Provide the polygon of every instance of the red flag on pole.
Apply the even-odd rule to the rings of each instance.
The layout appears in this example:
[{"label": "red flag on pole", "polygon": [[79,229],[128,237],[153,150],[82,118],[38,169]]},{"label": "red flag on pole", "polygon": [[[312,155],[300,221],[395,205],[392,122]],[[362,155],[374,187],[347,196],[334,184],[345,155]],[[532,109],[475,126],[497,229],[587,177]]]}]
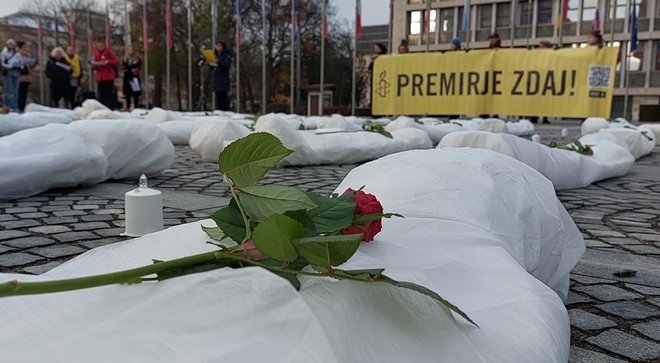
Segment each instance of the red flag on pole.
[{"label": "red flag on pole", "polygon": [[77,44],[76,26],[74,22],[69,22],[68,27],[70,38],[70,44],[73,49],[73,52],[76,53],[77,51]]},{"label": "red flag on pole", "polygon": [[358,39],[362,38],[362,33],[361,12],[361,0],[356,0],[356,38]]},{"label": "red flag on pole", "polygon": [[173,47],[173,28],[172,13],[172,9],[171,0],[167,0],[166,11],[166,18],[167,40],[166,45],[169,50]]},{"label": "red flag on pole", "polygon": [[87,17],[87,23],[88,27],[87,36],[87,50],[90,55],[94,54],[94,44],[93,31],[91,19],[91,11],[88,10]]},{"label": "red flag on pole", "polygon": [[326,9],[328,1],[326,0],[324,0],[325,7],[324,5],[323,10],[322,18],[323,26],[323,36],[324,38],[328,38],[329,36],[328,21],[327,17],[327,13]]},{"label": "red flag on pole", "polygon": [[43,36],[44,32],[43,31],[43,27],[40,19],[39,24],[37,29],[38,35],[38,43],[37,48],[38,46],[37,54],[38,52],[37,58],[37,62],[39,63],[42,56],[43,50]]}]

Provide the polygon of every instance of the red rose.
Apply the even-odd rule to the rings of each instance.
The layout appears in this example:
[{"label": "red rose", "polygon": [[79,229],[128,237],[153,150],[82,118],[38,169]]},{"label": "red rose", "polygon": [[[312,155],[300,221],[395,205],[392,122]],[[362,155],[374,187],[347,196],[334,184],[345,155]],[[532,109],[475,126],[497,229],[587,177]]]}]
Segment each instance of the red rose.
[{"label": "red rose", "polygon": [[[351,193],[355,193],[355,203],[356,201],[355,215],[360,216],[383,213],[383,208],[381,204],[373,194],[369,194],[362,191],[355,192],[353,189],[349,188],[342,194],[345,195]],[[365,241],[372,241],[376,235],[381,231],[382,227],[381,218],[373,221],[351,226],[342,230],[342,234],[355,234],[362,233]]]}]

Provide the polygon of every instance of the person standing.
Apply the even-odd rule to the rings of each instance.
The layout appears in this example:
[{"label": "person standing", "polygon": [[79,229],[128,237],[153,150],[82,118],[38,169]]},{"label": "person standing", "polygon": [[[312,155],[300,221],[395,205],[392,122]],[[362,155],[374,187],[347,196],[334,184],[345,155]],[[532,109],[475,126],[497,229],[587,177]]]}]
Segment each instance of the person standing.
[{"label": "person standing", "polygon": [[133,46],[128,46],[122,62],[124,72],[123,79],[123,90],[126,100],[126,104],[125,111],[131,111],[131,103],[133,103],[133,108],[137,108],[139,104],[139,98],[141,94],[141,85],[140,74],[142,65],[140,57],[135,52]]},{"label": "person standing", "polygon": [[20,54],[23,59],[23,67],[21,68],[19,84],[18,103],[18,108],[20,112],[24,112],[25,106],[26,106],[28,90],[31,83],[30,69],[36,67],[36,59],[32,58],[32,57],[24,41],[18,41],[17,44],[18,53]]},{"label": "person standing", "polygon": [[497,49],[501,48],[501,38],[499,34],[500,33],[494,32],[496,33],[493,33],[488,36],[489,40],[489,48],[492,49]]},{"label": "person standing", "polygon": [[230,68],[233,61],[233,54],[228,48],[225,42],[218,41],[215,45],[214,52],[215,58],[215,62],[211,64],[213,71],[213,80],[212,89],[215,94],[215,109],[225,111],[229,111],[229,103],[228,92],[230,88]]},{"label": "person standing", "polygon": [[113,93],[113,88],[116,77],[116,73],[115,69],[120,64],[117,58],[110,49],[106,48],[103,38],[98,38],[96,41],[96,50],[94,55],[94,59],[90,61],[92,68],[95,72],[95,79],[97,82],[97,97],[100,102],[110,109],[116,109],[116,98]]},{"label": "person standing", "polygon": [[70,98],[71,94],[70,89],[70,76],[72,72],[72,68],[65,58],[64,56],[65,52],[62,48],[56,46],[51,53],[51,56],[46,66],[45,74],[50,79],[51,98],[50,107],[59,107],[59,100],[64,99],[65,106],[70,106],[72,101]]},{"label": "person standing", "polygon": [[461,50],[461,39],[457,37],[455,38],[453,38],[449,46],[449,51],[456,51]]},{"label": "person standing", "polygon": [[71,106],[72,110],[76,105],[77,101],[77,96],[81,83],[82,75],[82,71],[79,57],[72,46],[68,46],[66,49],[65,58],[70,65],[72,69],[70,76],[70,91],[69,98],[71,101]]},{"label": "person standing", "polygon": [[407,40],[403,39],[402,39],[398,48],[398,53],[401,54],[405,54],[409,52],[409,45]]},{"label": "person standing", "polygon": [[4,77],[3,98],[4,106],[9,108],[13,112],[18,112],[18,98],[20,79],[20,70],[23,64],[22,56],[17,52],[16,48],[17,44],[13,39],[7,39],[5,47],[0,54],[0,64],[2,68],[2,72]]}]

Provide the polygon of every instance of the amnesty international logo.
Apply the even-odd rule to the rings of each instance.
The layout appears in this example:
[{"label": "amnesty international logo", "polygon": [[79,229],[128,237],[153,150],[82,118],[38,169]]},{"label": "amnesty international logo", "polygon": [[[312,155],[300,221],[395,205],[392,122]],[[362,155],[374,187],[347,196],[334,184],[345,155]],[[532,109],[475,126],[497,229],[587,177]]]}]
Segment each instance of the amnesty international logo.
[{"label": "amnesty international logo", "polygon": [[387,75],[387,71],[383,71],[379,74],[379,78],[376,85],[375,92],[379,97],[384,98],[389,94],[390,90],[390,84],[386,79]]}]

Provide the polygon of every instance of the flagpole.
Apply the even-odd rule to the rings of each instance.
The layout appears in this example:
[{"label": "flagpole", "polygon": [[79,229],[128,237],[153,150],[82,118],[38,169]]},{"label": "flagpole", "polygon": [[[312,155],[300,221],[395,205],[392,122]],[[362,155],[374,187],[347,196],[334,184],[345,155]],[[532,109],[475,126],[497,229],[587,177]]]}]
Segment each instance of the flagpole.
[{"label": "flagpole", "polygon": [[321,10],[322,18],[321,47],[320,82],[320,86],[319,109],[319,115],[321,116],[323,115],[324,97],[324,70],[325,62],[324,58],[325,54],[325,46],[326,24],[326,14],[325,1],[327,0],[321,0],[322,12]]},{"label": "flagpole", "polygon": [[393,53],[392,47],[393,43],[392,41],[393,35],[393,6],[394,0],[390,0],[389,9],[389,14],[388,35],[388,48],[389,52]]},{"label": "flagpole", "polygon": [[291,33],[290,66],[291,70],[290,79],[290,113],[294,115],[295,107],[295,53],[296,39],[295,35],[297,24],[296,25],[295,0],[291,0]]},{"label": "flagpole", "polygon": [[145,70],[144,74],[143,87],[145,95],[145,108],[149,109],[149,90],[148,55],[149,48],[148,33],[147,5],[147,0],[142,0],[143,8],[143,36],[144,66]]},{"label": "flagpole", "polygon": [[[531,17],[529,17],[529,22],[528,27],[526,30],[526,47],[529,48],[530,46],[530,41],[532,26]],[[528,14],[534,6],[534,2],[531,0],[527,0],[527,4]]]},{"label": "flagpole", "polygon": [[613,46],[614,38],[614,31],[615,21],[614,23],[615,17],[615,10],[617,9],[611,9],[611,0],[607,0],[606,2],[607,6],[607,11],[609,12],[610,16],[610,35],[611,46]]},{"label": "flagpole", "polygon": [[124,22],[125,44],[127,46],[131,46],[132,44],[131,30],[130,23],[130,18],[128,10],[128,0],[124,0],[124,8],[125,24]]},{"label": "flagpole", "polygon": [[[629,90],[629,65],[630,57],[626,46],[625,50],[626,49],[624,53],[625,56],[624,71],[625,90],[624,99],[623,119],[629,120],[627,116],[628,116],[628,112],[627,108],[628,106]],[[630,41],[628,41],[628,46],[630,46]]]},{"label": "flagpole", "polygon": [[193,86],[192,83],[192,61],[193,63],[192,54],[192,0],[187,0],[188,30],[188,37],[187,41],[188,49],[188,96],[187,100],[188,104],[187,110],[192,111],[193,110],[192,101],[192,90]]},{"label": "flagpole", "polygon": [[43,105],[45,101],[44,88],[44,68],[42,65],[42,61],[44,57],[43,54],[43,26],[41,22],[41,18],[39,19],[38,38],[38,59],[40,71],[39,73],[40,93],[40,103]]},{"label": "flagpole", "polygon": [[[217,33],[217,0],[212,0],[211,5],[212,37],[212,42],[211,47],[215,50],[215,45],[218,40]],[[216,109],[216,96],[215,92],[211,92],[211,96],[212,104],[211,109],[214,110]],[[202,81],[200,78],[200,82]]]},{"label": "flagpole", "polygon": [[105,0],[105,34],[106,48],[110,48],[110,35],[108,29],[109,31],[109,11],[108,0]]},{"label": "flagpole", "polygon": [[558,23],[558,35],[559,39],[558,44],[561,49],[563,46],[563,32],[564,12],[564,2],[569,0],[561,0],[560,3],[559,13],[560,12]]},{"label": "flagpole", "polygon": [[241,26],[240,1],[241,0],[236,0],[236,47],[237,51],[236,66],[237,81],[236,82],[236,112],[240,114],[240,99],[241,101],[240,92],[240,82],[241,78],[240,65]]},{"label": "flagpole", "polygon": [[465,0],[464,5],[464,12],[462,22],[462,28],[463,26],[466,33],[466,37],[465,41],[466,45],[466,48],[469,49],[470,39],[471,36],[470,31],[470,13],[471,7],[470,2],[469,0]]},{"label": "flagpole", "polygon": [[354,34],[353,55],[352,80],[351,115],[355,117],[356,97],[356,86],[357,64],[357,52],[358,30],[358,22],[357,20],[360,12],[359,5],[360,0],[356,0],[356,10],[355,29]]},{"label": "flagpole", "polygon": [[171,108],[171,104],[170,97],[171,93],[170,74],[170,52],[171,42],[170,35],[172,24],[172,17],[171,0],[167,0],[166,5],[166,21],[167,25],[166,36],[166,98],[166,106],[169,111]]},{"label": "flagpole", "polygon": [[512,0],[511,19],[511,47],[512,48],[514,47],[515,39],[515,35],[516,35],[515,31],[516,11],[517,0]]},{"label": "flagpole", "polygon": [[262,20],[263,34],[262,57],[262,98],[261,113],[264,114],[266,113],[266,83],[267,85],[266,76],[266,50],[267,40],[266,9],[266,0],[262,0]]},{"label": "flagpole", "polygon": [[431,0],[426,0],[427,6],[426,13],[424,17],[424,28],[423,30],[426,34],[426,52],[428,53],[430,49],[430,26]]},{"label": "flagpole", "polygon": [[[87,14],[87,27],[88,31],[87,38],[87,50],[90,61],[92,59],[94,54],[92,44],[93,46],[93,31],[91,19],[91,10],[88,9]],[[91,65],[88,61],[88,82],[89,90],[92,91],[94,87],[93,83],[94,79]]]}]

